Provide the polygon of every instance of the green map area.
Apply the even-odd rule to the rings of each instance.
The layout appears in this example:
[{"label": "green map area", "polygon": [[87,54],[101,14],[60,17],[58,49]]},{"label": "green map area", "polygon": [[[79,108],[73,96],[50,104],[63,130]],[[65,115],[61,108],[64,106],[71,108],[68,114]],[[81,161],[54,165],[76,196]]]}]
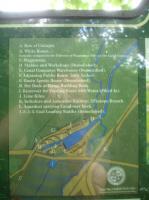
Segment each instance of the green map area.
[{"label": "green map area", "polygon": [[98,38],[77,37],[79,38],[22,38],[10,39],[9,60],[9,72],[10,76],[9,87],[9,110],[10,108],[9,121],[10,125],[9,130],[10,170],[11,194],[21,196],[62,196],[91,195],[122,193],[137,193],[138,189],[138,145],[138,55],[138,45],[137,40],[116,38],[108,41]]}]

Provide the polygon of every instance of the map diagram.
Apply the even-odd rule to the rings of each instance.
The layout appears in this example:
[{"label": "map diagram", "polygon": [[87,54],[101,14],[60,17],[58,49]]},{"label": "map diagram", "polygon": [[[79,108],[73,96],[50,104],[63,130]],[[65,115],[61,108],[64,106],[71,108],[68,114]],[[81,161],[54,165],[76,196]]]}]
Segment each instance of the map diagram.
[{"label": "map diagram", "polygon": [[83,195],[87,196],[105,194],[122,193],[136,193],[138,189],[138,145],[138,69],[139,65],[138,50],[138,42],[134,39],[125,39],[117,38],[107,41],[100,38],[23,38],[17,38],[15,39],[10,39],[10,48],[9,69],[10,67],[9,100],[10,114],[9,119],[10,127],[9,131],[10,161],[10,172],[11,194],[21,196],[36,196],[40,197],[57,196],[79,196]]}]

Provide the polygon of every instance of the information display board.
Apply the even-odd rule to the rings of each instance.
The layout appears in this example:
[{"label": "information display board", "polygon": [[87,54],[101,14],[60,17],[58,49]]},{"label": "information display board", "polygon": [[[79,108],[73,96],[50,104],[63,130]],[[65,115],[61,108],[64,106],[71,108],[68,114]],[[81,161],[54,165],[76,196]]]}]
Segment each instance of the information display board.
[{"label": "information display board", "polygon": [[[9,62],[10,68],[10,98],[10,110],[12,110],[12,115],[10,112],[10,153],[12,157],[10,160],[10,168],[13,184],[16,185],[16,181],[15,176],[19,177],[20,183],[16,193],[30,195],[36,194],[43,195],[62,195],[62,190],[64,195],[77,194],[81,188],[82,194],[89,194],[84,190],[86,185],[92,185],[96,181],[99,173],[99,180],[102,172],[103,180],[102,186],[104,187],[106,174],[108,179],[109,185],[106,189],[102,188],[106,192],[118,192],[114,190],[115,186],[120,186],[119,192],[136,192],[138,184],[138,156],[135,151],[131,151],[131,143],[133,139],[134,149],[138,150],[138,74],[136,66],[138,50],[137,40],[131,39],[119,39],[106,45],[102,39],[60,38],[40,39],[24,39],[20,38],[10,40],[10,58]],[[20,162],[24,164],[16,170],[14,166]],[[89,176],[88,180],[81,179],[85,175]],[[129,145],[128,137],[132,137]],[[126,180],[126,173],[130,174]],[[125,187],[121,187],[121,185],[125,183]],[[39,179],[42,179],[41,186]],[[97,186],[97,193],[100,193]],[[81,185],[76,184],[80,182]]]},{"label": "information display board", "polygon": [[73,199],[73,196],[77,199],[143,199],[148,192],[149,186],[149,162],[148,97],[149,63],[149,19],[148,10],[144,15],[135,19],[128,20],[107,20],[46,19],[14,20],[2,21],[0,25],[0,95],[0,181],[0,199],[58,199],[62,198]]}]

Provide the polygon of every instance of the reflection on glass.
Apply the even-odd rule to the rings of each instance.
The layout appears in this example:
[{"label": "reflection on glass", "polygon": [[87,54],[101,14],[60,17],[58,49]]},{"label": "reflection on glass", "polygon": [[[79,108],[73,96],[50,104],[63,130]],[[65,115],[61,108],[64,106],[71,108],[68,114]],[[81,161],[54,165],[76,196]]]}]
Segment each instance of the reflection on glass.
[{"label": "reflection on glass", "polygon": [[104,10],[108,11],[123,10],[130,10],[135,8],[139,6],[142,1],[142,0],[95,0],[25,0],[21,1],[21,5],[19,0],[4,0],[6,1],[0,0],[0,6],[1,4],[0,10],[3,11],[9,11],[7,12],[13,11],[17,12],[30,11],[52,10]]}]

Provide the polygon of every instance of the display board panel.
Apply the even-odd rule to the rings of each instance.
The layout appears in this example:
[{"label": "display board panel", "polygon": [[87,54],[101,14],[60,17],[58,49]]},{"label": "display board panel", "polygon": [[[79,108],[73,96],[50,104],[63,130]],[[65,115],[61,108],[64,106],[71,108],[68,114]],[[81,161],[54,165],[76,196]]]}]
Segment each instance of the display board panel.
[{"label": "display board panel", "polygon": [[[102,176],[101,190],[107,193],[116,193],[137,192],[138,188],[138,154],[131,152],[131,141],[133,140],[134,149],[138,150],[138,70],[136,65],[138,58],[138,44],[136,39],[115,39],[107,43],[101,38],[93,38],[89,39],[77,38],[52,38],[24,39],[21,38],[17,39],[10,39],[10,58],[9,63],[10,85],[9,89],[10,95],[9,101],[10,105],[9,147],[10,151],[10,169],[12,180],[16,193],[20,195],[37,195],[41,196],[66,195],[75,195],[79,192],[85,195],[89,195],[84,186],[93,188],[93,184],[97,182],[97,176]],[[101,192],[98,187],[93,191],[96,195]],[[82,179],[83,176],[87,176],[87,180]],[[127,138],[131,137],[129,144]],[[107,176],[107,186],[105,186]]]},{"label": "display board panel", "polygon": [[124,20],[115,25],[113,20],[109,20],[104,23],[97,21],[76,21],[40,19],[31,23],[31,20],[27,22],[15,21],[10,24],[0,24],[0,31],[1,87],[0,111],[1,117],[0,129],[1,135],[1,180],[1,197],[25,199],[51,199],[68,198],[85,199],[89,198],[130,199],[142,198],[148,191],[148,151],[147,147],[146,114],[146,87],[147,63],[146,59],[148,50],[148,31],[148,15],[128,23]]}]

